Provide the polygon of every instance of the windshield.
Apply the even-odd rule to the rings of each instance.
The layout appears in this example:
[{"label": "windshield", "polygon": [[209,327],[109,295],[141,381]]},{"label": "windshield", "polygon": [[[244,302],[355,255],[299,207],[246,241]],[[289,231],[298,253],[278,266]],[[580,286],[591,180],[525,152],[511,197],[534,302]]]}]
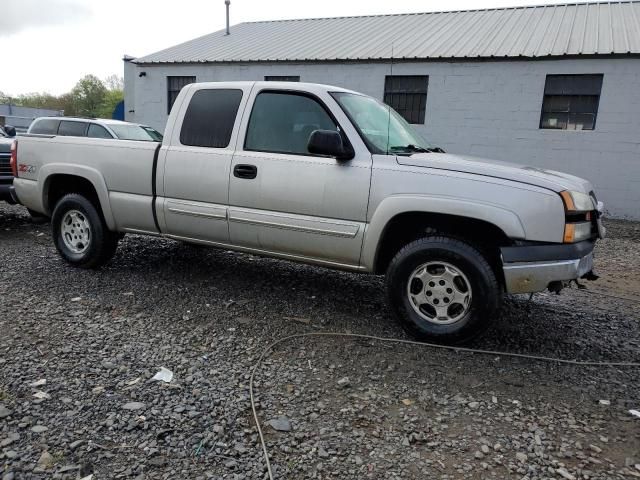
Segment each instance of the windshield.
[{"label": "windshield", "polygon": [[384,154],[392,153],[405,154],[427,151],[443,152],[442,150],[426,141],[403,117],[390,107],[368,96],[343,92],[335,92],[331,94],[336,100],[356,127],[367,145],[373,153]]},{"label": "windshield", "polygon": [[141,128],[145,130],[155,141],[161,142],[163,139],[163,135],[161,134],[156,130],[150,127],[146,126],[141,126]]},{"label": "windshield", "polygon": [[108,124],[109,128],[113,131],[118,139],[128,140],[149,141],[158,141],[150,133],[143,128],[137,125],[117,124]]},{"label": "windshield", "polygon": [[7,137],[9,136],[5,133],[3,128],[1,126],[0,129],[0,137]]}]

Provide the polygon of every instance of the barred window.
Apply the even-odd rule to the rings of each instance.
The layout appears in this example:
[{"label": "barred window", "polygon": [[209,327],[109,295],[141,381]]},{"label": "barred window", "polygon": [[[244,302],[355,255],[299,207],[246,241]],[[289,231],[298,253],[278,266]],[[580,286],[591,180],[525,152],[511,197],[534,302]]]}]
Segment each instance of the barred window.
[{"label": "barred window", "polygon": [[416,124],[425,124],[425,118],[428,83],[429,76],[395,76],[386,76],[385,83],[384,102],[395,110],[405,118],[409,123]]},{"label": "barred window", "polygon": [[547,75],[546,79],[540,124],[540,129],[589,130],[594,130],[596,121],[603,78],[603,74],[587,75]]},{"label": "barred window", "polygon": [[191,83],[196,83],[196,76],[167,76],[167,88],[168,93],[167,97],[168,101],[168,107],[167,111],[169,114],[178,95],[183,87]]}]

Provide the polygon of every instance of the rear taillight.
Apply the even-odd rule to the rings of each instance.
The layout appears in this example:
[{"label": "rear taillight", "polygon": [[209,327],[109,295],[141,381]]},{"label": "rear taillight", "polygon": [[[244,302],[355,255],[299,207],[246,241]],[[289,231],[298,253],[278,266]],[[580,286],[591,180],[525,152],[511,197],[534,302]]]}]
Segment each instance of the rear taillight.
[{"label": "rear taillight", "polygon": [[11,149],[10,166],[14,177],[18,177],[17,158],[17,153],[18,143],[19,142],[15,141],[12,144]]}]

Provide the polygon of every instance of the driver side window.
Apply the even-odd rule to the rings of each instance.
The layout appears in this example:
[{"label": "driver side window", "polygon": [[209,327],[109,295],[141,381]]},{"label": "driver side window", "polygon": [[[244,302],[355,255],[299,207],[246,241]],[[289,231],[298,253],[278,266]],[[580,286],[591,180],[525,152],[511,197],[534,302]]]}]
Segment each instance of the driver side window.
[{"label": "driver side window", "polygon": [[245,150],[303,155],[310,155],[307,146],[311,133],[316,130],[329,130],[338,131],[338,127],[321,104],[314,99],[304,95],[287,92],[263,92],[256,97],[249,122],[245,142]]}]

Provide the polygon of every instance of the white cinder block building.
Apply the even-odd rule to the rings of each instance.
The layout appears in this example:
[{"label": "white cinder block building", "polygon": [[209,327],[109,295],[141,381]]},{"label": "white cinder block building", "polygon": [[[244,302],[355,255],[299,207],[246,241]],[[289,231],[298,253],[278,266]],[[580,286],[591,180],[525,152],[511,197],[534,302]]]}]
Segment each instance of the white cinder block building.
[{"label": "white cinder block building", "polygon": [[222,30],[141,58],[125,57],[125,119],[163,129],[171,106],[181,87],[192,82],[240,80],[286,80],[325,83],[354,89],[384,100],[406,117],[426,138],[450,152],[481,156],[565,171],[590,179],[612,216],[640,220],[640,1],[596,3],[416,14],[257,22],[232,25],[229,36]]}]

